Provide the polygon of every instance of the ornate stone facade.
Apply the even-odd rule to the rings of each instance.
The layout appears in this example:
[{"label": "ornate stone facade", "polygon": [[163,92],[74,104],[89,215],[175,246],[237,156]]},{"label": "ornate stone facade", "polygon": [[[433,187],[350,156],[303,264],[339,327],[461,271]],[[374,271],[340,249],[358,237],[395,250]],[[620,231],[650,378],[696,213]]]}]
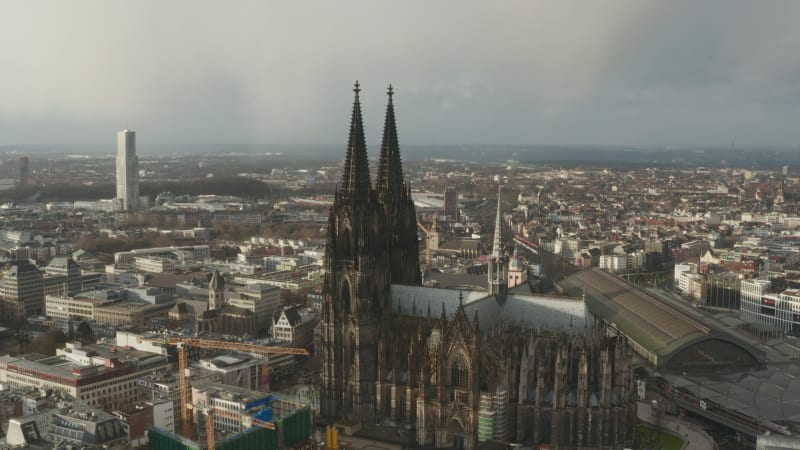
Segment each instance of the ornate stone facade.
[{"label": "ornate stone facade", "polygon": [[[631,353],[625,340],[608,338],[601,328],[569,333],[526,329],[502,324],[482,330],[477,315],[468,318],[462,303],[449,318],[443,307],[440,315],[415,310],[417,304],[430,304],[430,299],[417,298],[412,305],[392,305],[390,291],[393,284],[420,284],[420,272],[415,210],[407,183],[403,180],[391,87],[376,185],[371,185],[358,87],[356,83],[349,140],[342,181],[330,213],[325,263],[326,273],[321,331],[322,335],[321,414],[324,418],[356,420],[368,427],[380,422],[412,426],[417,444],[428,447],[476,449],[482,393],[505,392],[496,408],[509,425],[500,433],[508,441],[551,444],[554,448],[620,448],[631,443],[636,409],[631,397]],[[500,235],[501,225],[498,200],[495,247],[490,261],[489,294],[502,306],[507,294],[507,260]]]}]

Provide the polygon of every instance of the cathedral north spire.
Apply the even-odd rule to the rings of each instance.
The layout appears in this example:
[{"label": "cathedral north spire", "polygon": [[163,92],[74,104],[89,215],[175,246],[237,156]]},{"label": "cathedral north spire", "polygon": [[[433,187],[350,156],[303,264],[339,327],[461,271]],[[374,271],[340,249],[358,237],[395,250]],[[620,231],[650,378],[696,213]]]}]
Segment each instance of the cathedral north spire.
[{"label": "cathedral north spire", "polygon": [[348,143],[347,154],[344,167],[341,191],[343,195],[357,201],[364,201],[368,199],[371,186],[362,115],[359,94],[361,90],[357,80],[354,86],[354,99]]}]

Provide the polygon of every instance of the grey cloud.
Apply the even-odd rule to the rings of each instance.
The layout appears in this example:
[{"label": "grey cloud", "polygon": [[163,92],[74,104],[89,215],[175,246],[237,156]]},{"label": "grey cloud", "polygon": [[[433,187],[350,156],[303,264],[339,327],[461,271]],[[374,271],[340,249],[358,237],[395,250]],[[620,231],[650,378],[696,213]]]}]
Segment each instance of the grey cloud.
[{"label": "grey cloud", "polygon": [[339,143],[345,138],[354,79],[361,79],[369,141],[379,140],[387,83],[395,84],[401,140],[406,144],[491,143],[530,144],[582,144],[715,143],[753,139],[765,144],[795,145],[800,139],[788,115],[797,114],[800,97],[797,88],[800,71],[800,31],[793,22],[800,14],[800,3],[789,1],[749,2],[734,0],[643,2],[638,0],[490,2],[445,0],[392,3],[363,0],[343,2],[212,1],[194,0],[117,2],[95,1],[69,2],[49,1],[4,4],[0,33],[0,143],[106,142],[115,130],[128,125],[137,129],[142,142],[200,142]]}]

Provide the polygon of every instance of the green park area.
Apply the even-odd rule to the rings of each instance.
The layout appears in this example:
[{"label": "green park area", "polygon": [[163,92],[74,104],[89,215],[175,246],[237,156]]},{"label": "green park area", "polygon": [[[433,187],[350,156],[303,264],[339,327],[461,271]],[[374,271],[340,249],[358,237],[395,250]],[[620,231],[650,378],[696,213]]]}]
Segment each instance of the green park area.
[{"label": "green park area", "polygon": [[658,450],[679,450],[683,447],[684,441],[680,438],[672,434],[662,431],[658,432],[653,426],[643,424],[637,425],[637,433],[639,440],[641,449]]}]

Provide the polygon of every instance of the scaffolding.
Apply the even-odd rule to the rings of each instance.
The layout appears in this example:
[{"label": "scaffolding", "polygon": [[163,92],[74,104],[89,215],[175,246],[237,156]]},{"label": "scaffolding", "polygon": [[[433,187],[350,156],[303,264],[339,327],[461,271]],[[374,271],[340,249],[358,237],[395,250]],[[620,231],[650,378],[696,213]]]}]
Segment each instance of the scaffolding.
[{"label": "scaffolding", "polygon": [[498,388],[494,393],[485,393],[481,394],[479,406],[478,435],[478,441],[483,442],[491,440],[507,441],[509,428],[508,405],[509,396],[507,390]]}]

